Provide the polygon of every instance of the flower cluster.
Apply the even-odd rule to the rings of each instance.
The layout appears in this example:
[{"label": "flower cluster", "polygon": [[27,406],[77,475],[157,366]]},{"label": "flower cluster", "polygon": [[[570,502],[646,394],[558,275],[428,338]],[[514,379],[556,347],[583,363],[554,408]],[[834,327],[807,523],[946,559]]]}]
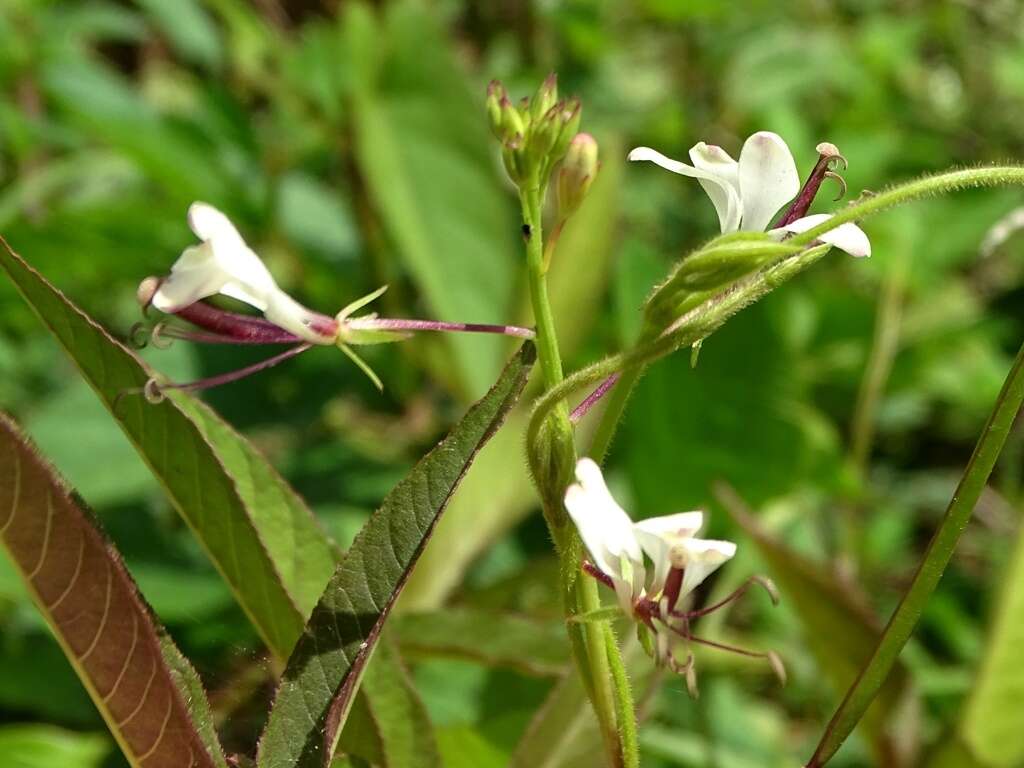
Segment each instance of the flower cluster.
[{"label": "flower cluster", "polygon": [[690,633],[690,621],[732,602],[755,583],[764,586],[775,600],[774,588],[768,580],[755,576],[728,597],[714,605],[696,610],[684,610],[685,598],[737,552],[734,542],[696,538],[704,522],[702,511],[690,511],[633,522],[611,495],[598,465],[588,457],[578,461],[575,482],[565,492],[565,505],[591,558],[585,569],[593,576],[614,589],[622,611],[652,632],[655,640],[652,650],[656,661],[686,675],[691,690],[695,690],[693,656],[689,652],[685,663],[679,664],[673,646],[690,642],[768,659],[780,677],[784,677],[780,661],[774,653],[757,653],[696,637]]}]

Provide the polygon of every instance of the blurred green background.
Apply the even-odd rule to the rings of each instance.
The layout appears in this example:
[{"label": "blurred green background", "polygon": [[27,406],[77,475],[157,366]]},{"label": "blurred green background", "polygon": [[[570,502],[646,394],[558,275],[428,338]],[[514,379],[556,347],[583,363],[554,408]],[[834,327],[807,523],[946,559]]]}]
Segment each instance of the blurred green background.
[{"label": "blurred green background", "polygon": [[[646,166],[624,167],[628,147],[644,143],[678,158],[701,139],[737,152],[745,135],[764,128],[784,135],[806,174],[819,141],[835,142],[849,160],[850,197],[930,170],[1024,157],[1024,7],[1018,2],[769,2],[524,0],[347,4],[331,0],[4,0],[0,7],[0,234],[78,304],[121,337],[138,318],[133,291],[142,276],[163,273],[192,238],[184,219],[188,203],[202,199],[227,211],[285,288],[328,314],[386,282],[382,314],[465,321],[529,323],[516,205],[482,112],[485,85],[497,77],[521,97],[555,69],[563,92],[584,99],[583,127],[602,144],[602,176],[561,241],[552,274],[556,319],[571,369],[630,342],[646,292],[679,256],[717,231],[715,212],[696,183]],[[791,676],[781,689],[766,668],[709,652],[698,655],[702,697],[693,702],[679,678],[652,679],[647,661],[637,664],[645,766],[797,766],[808,757],[865,648],[841,621],[884,622],[910,579],[1024,334],[1021,237],[982,255],[980,245],[992,225],[1021,202],[1019,191],[978,191],[915,204],[866,223],[875,255],[859,261],[838,253],[732,321],[704,344],[695,370],[686,354],[655,365],[634,396],[609,463],[609,482],[636,518],[703,506],[712,512],[711,534],[740,541],[740,554],[698,599],[725,593],[754,571],[771,573],[784,589],[778,610],[758,594],[700,623],[701,634],[780,652]],[[483,453],[450,508],[403,597],[395,631],[434,722],[447,766],[504,766],[566,663],[550,546],[526,476],[520,413]],[[229,748],[251,750],[271,688],[263,650],[245,618],[126,440],[7,281],[0,281],[0,407],[12,412],[99,515],[154,608],[206,681]],[[423,337],[366,353],[386,383],[383,396],[338,352],[324,348],[205,397],[267,453],[344,545],[405,470],[492,381],[511,346],[502,340]],[[1024,434],[1017,430],[880,712],[833,764],[1007,767],[1024,764],[1024,590],[1024,563],[1014,566],[1023,493]],[[0,558],[0,763],[21,768],[121,766],[101,720],[4,559]],[[528,615],[535,633],[518,660],[446,647],[459,615],[451,607]],[[808,558],[803,577],[778,572],[710,497],[715,479],[730,481],[758,510],[765,530]],[[144,356],[175,379],[188,379],[241,367],[259,352],[178,344]],[[549,750],[548,766],[597,764],[582,707]]]}]

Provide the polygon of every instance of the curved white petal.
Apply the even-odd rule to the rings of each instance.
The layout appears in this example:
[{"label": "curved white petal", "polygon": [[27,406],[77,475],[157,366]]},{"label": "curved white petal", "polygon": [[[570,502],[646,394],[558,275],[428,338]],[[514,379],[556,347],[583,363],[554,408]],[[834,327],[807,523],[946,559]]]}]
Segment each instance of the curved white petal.
[{"label": "curved white petal", "polygon": [[728,183],[728,188],[701,178],[699,182],[714,204],[720,220],[721,232],[726,233],[736,231],[739,226],[742,211],[740,206],[738,164],[725,150],[718,146],[700,142],[690,149],[689,156],[695,168],[710,173]]},{"label": "curved white petal", "polygon": [[641,594],[644,578],[643,553],[634,535],[632,521],[611,496],[599,467],[592,459],[584,458],[579,461],[576,468],[577,483],[569,486],[565,495],[565,505],[595,565],[614,580],[621,602],[627,595],[633,600]]},{"label": "curved white petal", "polygon": [[219,267],[208,242],[186,248],[173,267],[170,276],[162,280],[158,289],[152,298],[152,305],[160,311],[171,313],[183,308],[201,299],[218,293],[229,278]]},{"label": "curved white petal", "polygon": [[[847,222],[819,236],[818,240],[838,248],[855,257],[867,257],[871,255],[871,245],[866,233],[855,224]],[[785,226],[772,232],[783,232],[800,233],[815,227],[831,218],[831,214],[814,214],[796,220]]]},{"label": "curved white petal", "polygon": [[[730,179],[704,169],[695,167],[670,158],[648,147],[637,147],[630,152],[627,158],[631,161],[649,161],[671,172],[701,180],[703,187],[707,189],[703,182],[707,182],[719,190],[718,195],[710,195],[719,215],[722,232],[735,231],[734,223],[738,223],[738,218],[734,212],[739,210],[739,201],[736,190]],[[724,198],[725,205],[720,207],[720,201]],[[724,209],[726,216],[722,217]]]},{"label": "curved white petal", "polygon": [[693,511],[641,520],[633,525],[634,534],[640,545],[654,565],[654,573],[646,587],[651,595],[657,595],[663,588],[671,565],[670,556],[672,549],[684,539],[690,538],[698,532],[703,523],[703,512]]},{"label": "curved white petal", "polygon": [[727,541],[690,538],[681,542],[673,550],[671,556],[672,566],[685,569],[680,593],[680,598],[688,594],[720,566],[734,556],[736,551],[736,543]]},{"label": "curved white petal", "polygon": [[743,210],[740,227],[744,231],[764,231],[780,208],[799,193],[800,183],[795,161],[785,141],[775,133],[762,131],[754,134],[747,139],[741,151],[738,170],[740,195]]}]

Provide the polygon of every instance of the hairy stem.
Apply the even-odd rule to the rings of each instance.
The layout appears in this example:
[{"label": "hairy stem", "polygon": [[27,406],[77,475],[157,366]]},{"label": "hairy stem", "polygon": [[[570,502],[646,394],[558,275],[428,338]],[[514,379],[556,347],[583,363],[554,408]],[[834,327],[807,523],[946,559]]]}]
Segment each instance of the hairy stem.
[{"label": "hairy stem", "polygon": [[[582,626],[570,624],[568,628],[575,661],[592,701],[611,763],[616,768],[639,768],[634,708],[619,651],[608,623],[588,623]],[[528,188],[520,192],[526,242],[529,291],[536,325],[536,341],[545,390],[555,389],[563,383],[563,371],[545,277],[546,269],[542,225],[542,195],[538,188]],[[597,586],[592,580],[576,578],[580,565],[580,547],[577,535],[572,527],[558,524],[563,515],[560,505],[564,487],[559,480],[556,488],[540,487],[545,514],[562,561],[563,583],[567,615],[587,613],[601,607]],[[552,455],[558,464],[553,478],[570,477],[576,457],[567,403],[562,399],[545,415],[555,449]],[[538,483],[543,486],[552,482],[552,475],[537,475]],[[532,450],[540,431],[539,427],[528,443]]]}]

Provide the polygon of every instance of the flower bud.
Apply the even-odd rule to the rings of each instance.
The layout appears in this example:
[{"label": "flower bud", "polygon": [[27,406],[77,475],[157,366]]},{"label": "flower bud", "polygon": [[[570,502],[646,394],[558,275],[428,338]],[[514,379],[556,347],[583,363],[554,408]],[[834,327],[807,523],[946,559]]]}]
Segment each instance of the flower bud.
[{"label": "flower bud", "polygon": [[517,135],[523,135],[526,130],[525,125],[520,113],[506,96],[499,101],[499,105],[501,112],[501,133],[498,137],[506,143],[511,139]]},{"label": "flower bud", "polygon": [[581,121],[581,103],[578,98],[574,98],[564,103],[560,115],[560,120],[562,125],[559,137],[551,151],[551,159],[552,163],[556,162],[564,156],[570,144],[577,135]]},{"label": "flower bud", "polygon": [[589,133],[578,133],[570,142],[561,167],[558,172],[556,185],[559,220],[565,220],[575,212],[585,197],[600,167],[598,159],[598,143]]},{"label": "flower bud", "polygon": [[487,91],[486,108],[492,132],[500,141],[503,137],[502,102],[508,100],[506,90],[500,81],[493,80],[489,83]]},{"label": "flower bud", "polygon": [[543,82],[530,102],[530,116],[535,121],[539,119],[547,113],[558,101],[557,86],[557,74],[552,71]]}]

